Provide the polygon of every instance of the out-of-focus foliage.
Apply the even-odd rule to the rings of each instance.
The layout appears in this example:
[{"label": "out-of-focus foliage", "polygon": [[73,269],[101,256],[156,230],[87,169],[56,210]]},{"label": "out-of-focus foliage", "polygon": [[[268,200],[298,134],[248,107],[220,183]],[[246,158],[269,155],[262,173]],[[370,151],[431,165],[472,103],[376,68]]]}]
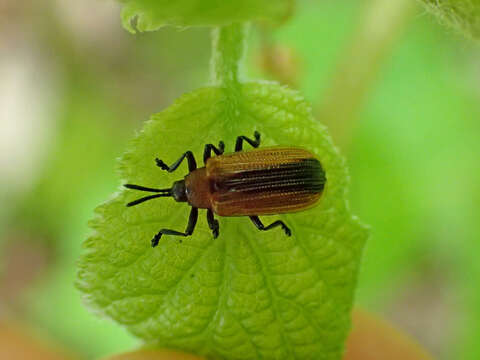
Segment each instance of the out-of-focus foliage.
[{"label": "out-of-focus foliage", "polygon": [[255,19],[276,22],[286,19],[292,10],[294,0],[279,0],[275,1],[265,0],[179,0],[175,1],[167,0],[119,0],[125,4],[122,11],[122,19],[123,25],[130,33],[156,30],[165,25],[186,26],[212,26],[225,25],[234,22],[247,21]]},{"label": "out-of-focus foliage", "polygon": [[468,37],[471,37],[476,39],[480,39],[480,2],[477,0],[421,0],[425,5],[428,10],[439,18],[441,22],[461,32]]}]

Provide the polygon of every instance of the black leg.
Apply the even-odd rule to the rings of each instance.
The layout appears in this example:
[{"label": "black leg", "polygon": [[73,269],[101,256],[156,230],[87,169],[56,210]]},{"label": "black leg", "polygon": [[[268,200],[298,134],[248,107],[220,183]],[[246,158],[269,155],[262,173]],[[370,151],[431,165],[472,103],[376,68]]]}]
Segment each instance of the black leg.
[{"label": "black leg", "polygon": [[250,218],[254,225],[260,230],[265,231],[269,230],[278,226],[281,226],[287,236],[291,236],[291,230],[280,220],[278,220],[269,225],[265,227],[261,221],[258,216],[250,216]]},{"label": "black leg", "polygon": [[243,141],[245,141],[250,144],[253,148],[257,148],[260,144],[260,134],[257,130],[254,133],[255,140],[253,140],[242,135],[237,137],[235,147],[235,152],[242,151],[243,145]]},{"label": "black leg", "polygon": [[215,238],[217,238],[219,234],[219,225],[218,221],[214,219],[214,215],[212,210],[208,208],[207,213],[207,220],[209,227],[212,231],[214,239]]},{"label": "black leg", "polygon": [[189,171],[190,172],[196,169],[197,168],[195,159],[193,154],[191,151],[187,151],[175,162],[170,166],[166,165],[163,161],[157,158],[155,159],[157,164],[160,168],[169,172],[172,172],[176,170],[184,159],[185,157],[187,158]]},{"label": "black leg", "polygon": [[204,150],[203,158],[204,162],[205,165],[207,161],[211,156],[211,152],[213,151],[216,155],[220,155],[224,153],[224,148],[225,146],[223,141],[220,141],[219,143],[219,147],[217,148],[212,144],[206,144]]},{"label": "black leg", "polygon": [[189,218],[188,224],[186,229],[184,233],[177,231],[169,229],[161,229],[154,237],[151,242],[152,247],[156,247],[158,244],[163,234],[168,235],[173,235],[186,237],[192,235],[193,232],[195,228],[198,216],[198,209],[194,207],[192,207]]}]

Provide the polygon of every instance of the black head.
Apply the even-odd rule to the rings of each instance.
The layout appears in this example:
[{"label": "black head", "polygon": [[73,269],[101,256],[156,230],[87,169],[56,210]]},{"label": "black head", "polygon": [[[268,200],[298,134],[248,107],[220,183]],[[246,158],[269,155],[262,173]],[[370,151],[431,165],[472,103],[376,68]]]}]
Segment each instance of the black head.
[{"label": "black head", "polygon": [[185,180],[175,181],[171,189],[171,196],[178,202],[187,202],[187,198]]},{"label": "black head", "polygon": [[180,181],[176,181],[170,189],[162,189],[150,188],[142,186],[131,184],[125,184],[124,186],[129,189],[137,190],[156,193],[133,201],[127,204],[128,207],[133,206],[152,199],[160,197],[173,197],[176,201],[181,202],[185,202],[187,201],[185,181],[181,179]]}]

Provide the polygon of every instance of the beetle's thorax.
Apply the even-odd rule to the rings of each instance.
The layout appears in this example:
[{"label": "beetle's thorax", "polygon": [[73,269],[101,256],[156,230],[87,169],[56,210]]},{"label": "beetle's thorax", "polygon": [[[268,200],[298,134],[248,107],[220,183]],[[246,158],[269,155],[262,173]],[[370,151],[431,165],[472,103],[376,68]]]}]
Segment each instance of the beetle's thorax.
[{"label": "beetle's thorax", "polygon": [[194,207],[207,209],[211,207],[211,190],[210,181],[207,175],[206,167],[202,167],[195,170],[190,173],[185,177],[185,181],[186,195],[188,203]]}]

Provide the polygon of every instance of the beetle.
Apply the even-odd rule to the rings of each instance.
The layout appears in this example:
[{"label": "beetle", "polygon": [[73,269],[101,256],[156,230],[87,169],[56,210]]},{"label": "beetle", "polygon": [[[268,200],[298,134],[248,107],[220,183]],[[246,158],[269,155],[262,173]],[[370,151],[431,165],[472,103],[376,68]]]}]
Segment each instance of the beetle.
[{"label": "beetle", "polygon": [[[130,202],[125,206],[130,207],[158,197],[171,197],[178,202],[186,202],[192,207],[185,232],[162,228],[153,238],[151,242],[152,247],[157,246],[162,235],[173,235],[186,237],[192,235],[198,219],[198,209],[207,209],[207,222],[215,239],[219,234],[219,223],[213,216],[248,216],[259,230],[266,231],[280,226],[287,236],[291,236],[291,231],[283,221],[279,220],[265,226],[257,215],[271,215],[305,210],[315,205],[322,196],[326,183],[326,175],[321,163],[311,152],[302,148],[277,146],[259,149],[261,135],[255,130],[253,139],[243,136],[237,136],[234,153],[224,154],[225,144],[220,140],[218,147],[206,143],[203,155],[204,167],[198,168],[192,151],[186,151],[179,159],[169,166],[160,159],[155,159],[157,166],[170,173],[176,170],[185,158],[187,159],[189,172],[182,180],[174,182],[171,188],[165,189],[152,188],[131,184],[125,184],[125,188],[156,193]],[[243,142],[250,144],[255,149],[243,152]],[[212,151],[216,156],[212,158]]]}]

